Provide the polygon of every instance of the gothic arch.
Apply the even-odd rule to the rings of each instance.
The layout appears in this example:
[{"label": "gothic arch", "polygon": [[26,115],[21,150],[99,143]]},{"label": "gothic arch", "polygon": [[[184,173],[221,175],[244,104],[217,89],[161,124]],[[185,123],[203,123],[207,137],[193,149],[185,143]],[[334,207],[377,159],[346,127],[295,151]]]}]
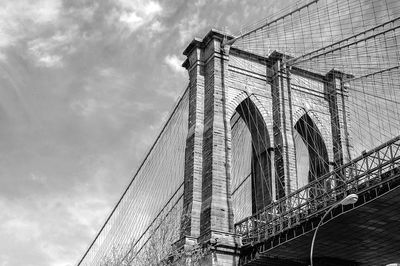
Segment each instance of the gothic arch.
[{"label": "gothic arch", "polygon": [[[299,118],[298,118],[294,125],[294,137],[296,149],[296,162],[298,170],[298,188],[299,188],[310,182],[311,182],[329,171],[329,158],[328,153],[324,139],[316,124],[307,111]],[[308,160],[304,160],[306,156]],[[303,170],[307,168],[307,172]]]},{"label": "gothic arch", "polygon": [[302,117],[306,114],[310,117],[316,126],[319,130],[323,139],[326,144],[326,146],[331,146],[330,138],[331,140],[330,124],[323,123],[320,118],[316,113],[314,110],[307,110],[304,108],[300,108],[294,113],[293,118],[293,125],[295,125],[301,117]]},{"label": "gothic arch", "polygon": [[[272,201],[272,188],[271,157],[270,152],[271,142],[270,137],[264,117],[250,96],[243,99],[239,104],[235,105],[235,112],[232,112],[230,121],[232,133],[232,158],[239,152],[241,158],[239,163],[234,157],[231,160],[233,170],[236,164],[246,162],[244,156],[248,158],[247,162],[250,163],[250,175],[244,180],[242,175],[238,177],[232,176],[232,183],[238,178],[242,181],[235,183],[245,184],[245,182],[251,182],[247,189],[251,191],[251,213],[246,214],[253,214],[262,209]],[[250,149],[247,148],[248,154],[246,154],[246,147],[240,147],[243,143],[236,140],[235,133],[237,127],[241,127],[242,135],[245,127],[247,133],[247,137],[251,141],[246,143],[251,145]],[[233,193],[237,192],[237,188],[233,187]],[[236,201],[234,195],[232,200]],[[235,201],[233,204],[235,210]],[[246,138],[246,136],[241,137]]]},{"label": "gothic arch", "polygon": [[[263,103],[263,100],[258,96],[253,93],[251,93],[251,94],[246,91],[242,91],[236,95],[227,105],[227,116],[230,120],[234,114],[235,113],[238,106],[246,99],[250,99],[262,116],[267,128],[269,132],[272,132],[273,126],[272,115],[271,113]],[[272,137],[270,140],[272,147],[274,142],[274,141]]]},{"label": "gothic arch", "polygon": [[[316,111],[312,110],[306,110],[305,108],[301,107],[293,114],[293,125],[295,125],[300,118],[304,115],[307,114],[312,120],[315,124],[321,134],[321,135],[328,150],[328,155],[329,161],[333,161],[333,152],[331,147],[333,146],[332,139],[331,126],[330,121],[331,117],[329,116],[324,119],[321,119],[320,115],[318,115]],[[329,121],[327,122],[322,122],[324,121]]]}]

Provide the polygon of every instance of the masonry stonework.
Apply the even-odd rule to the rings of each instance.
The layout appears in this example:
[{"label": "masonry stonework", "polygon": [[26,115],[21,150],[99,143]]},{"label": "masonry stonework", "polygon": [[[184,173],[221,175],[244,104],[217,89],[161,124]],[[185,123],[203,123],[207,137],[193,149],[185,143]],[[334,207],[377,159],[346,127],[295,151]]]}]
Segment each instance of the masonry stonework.
[{"label": "masonry stonework", "polygon": [[183,65],[189,72],[189,129],[186,143],[184,197],[184,210],[181,223],[182,230],[180,244],[184,249],[196,244],[212,246],[212,254],[204,259],[206,265],[237,265],[241,241],[234,235],[234,212],[232,207],[231,166],[231,129],[230,121],[237,107],[246,99],[254,104],[264,121],[270,140],[269,150],[272,160],[272,200],[276,200],[297,189],[296,151],[293,134],[294,126],[301,117],[306,114],[311,118],[320,131],[328,153],[329,163],[337,165],[349,160],[348,152],[351,148],[347,131],[348,112],[346,110],[346,88],[340,81],[334,86],[324,86],[326,80],[339,77],[312,73],[299,69],[288,69],[285,64],[288,57],[275,51],[267,57],[254,54],[236,48],[223,45],[224,41],[232,38],[212,29],[203,39],[194,39],[184,51],[187,58]]}]

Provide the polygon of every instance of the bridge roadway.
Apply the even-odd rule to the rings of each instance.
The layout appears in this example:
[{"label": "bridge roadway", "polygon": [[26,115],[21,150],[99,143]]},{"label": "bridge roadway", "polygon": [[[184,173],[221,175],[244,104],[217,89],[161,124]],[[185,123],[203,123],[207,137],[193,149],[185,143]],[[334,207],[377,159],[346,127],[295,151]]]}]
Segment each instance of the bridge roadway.
[{"label": "bridge roadway", "polygon": [[[312,237],[315,229],[321,218],[328,209],[339,201],[346,195],[352,193],[358,193],[359,199],[355,205],[339,206],[333,209],[319,229],[315,243],[314,260],[314,265],[386,265],[390,263],[400,262],[400,136],[361,156],[351,162],[311,183],[305,187],[272,204],[263,211],[245,219],[235,225],[236,233],[242,237],[242,243],[240,265],[281,265],[296,266],[309,265],[309,256]],[[331,187],[327,185],[335,182],[336,186]]]}]

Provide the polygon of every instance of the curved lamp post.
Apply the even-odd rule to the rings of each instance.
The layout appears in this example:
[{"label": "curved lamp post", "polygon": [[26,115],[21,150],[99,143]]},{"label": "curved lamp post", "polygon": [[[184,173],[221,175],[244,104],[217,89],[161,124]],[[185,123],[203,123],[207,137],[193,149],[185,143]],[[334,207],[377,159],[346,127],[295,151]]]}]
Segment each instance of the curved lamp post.
[{"label": "curved lamp post", "polygon": [[323,222],[326,216],[336,207],[340,205],[348,205],[353,204],[357,202],[358,198],[357,194],[350,194],[343,199],[335,204],[326,211],[316,228],[314,233],[311,245],[310,258],[310,266],[313,266],[313,252],[315,239],[319,228]]}]

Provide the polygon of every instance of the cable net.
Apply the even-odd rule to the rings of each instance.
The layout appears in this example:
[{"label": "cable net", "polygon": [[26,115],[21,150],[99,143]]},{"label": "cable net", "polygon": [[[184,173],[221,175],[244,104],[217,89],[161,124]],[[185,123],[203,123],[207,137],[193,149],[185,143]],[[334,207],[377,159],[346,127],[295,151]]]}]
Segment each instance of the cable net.
[{"label": "cable net", "polygon": [[[287,67],[298,68],[322,75],[326,75],[329,71],[334,70],[345,74],[343,79],[346,89],[350,121],[348,130],[354,147],[352,157],[359,155],[363,150],[370,149],[398,135],[399,131],[399,107],[400,97],[399,93],[400,39],[400,1],[394,0],[339,0],[335,1],[327,0],[317,1],[300,1],[295,5],[285,9],[285,15],[279,14],[261,21],[249,27],[247,32],[240,37],[234,42],[233,47],[264,56],[270,55],[274,50],[290,56],[285,62]],[[312,88],[312,83],[302,80],[302,85]],[[327,85],[332,81],[320,80]]]},{"label": "cable net", "polygon": [[[276,51],[286,56],[283,60],[283,67],[287,72],[293,90],[324,94],[326,98],[337,96],[336,114],[328,118],[339,122],[316,125],[316,118],[307,115],[314,112],[323,112],[323,110],[311,110],[294,125],[293,138],[296,154],[296,180],[290,185],[297,190],[340,165],[336,160],[337,153],[331,151],[326,136],[331,139],[333,132],[339,132],[344,163],[398,136],[400,131],[400,92],[399,72],[400,62],[400,0],[318,0],[316,1],[301,1],[270,17],[251,25],[236,38],[231,47],[266,57]],[[257,202],[257,193],[268,193],[271,199],[277,199],[276,193],[280,184],[271,184],[270,178],[278,175],[277,168],[273,174],[255,172],[254,162],[262,162],[261,157],[253,151],[259,143],[254,143],[254,136],[246,128],[246,123],[235,122],[232,128],[232,158],[233,204],[236,222],[256,212],[250,210]],[[258,192],[256,179],[264,180],[265,189]],[[314,74],[312,79],[304,78],[298,75],[298,71]],[[242,61],[242,69],[251,69],[253,64]],[[266,72],[276,73],[272,67],[268,66]],[[330,188],[336,184],[333,180],[325,187]],[[297,105],[302,105],[301,100],[293,99]],[[293,93],[292,97],[299,97],[300,93]],[[275,160],[268,152],[268,160]],[[274,182],[278,183],[283,181],[275,178]],[[274,200],[266,200],[266,206]],[[268,143],[263,149],[270,148]],[[255,120],[256,115],[250,112]],[[273,113],[281,110],[272,110]],[[282,126],[273,124],[278,128]]]},{"label": "cable net", "polygon": [[[82,259],[78,265],[149,265],[154,261],[158,261],[170,251],[168,247],[178,239],[180,217],[182,208],[182,203],[184,172],[184,158],[188,124],[188,90],[186,90],[174,109],[159,135],[120,200]],[[156,253],[158,257],[154,257]]]},{"label": "cable net", "polygon": [[232,182],[232,198],[234,217],[234,221],[235,223],[251,215],[252,213],[252,190],[251,175],[252,169],[251,165],[252,143],[251,134],[245,122],[236,112],[231,121],[232,132],[231,130],[232,138],[232,166],[231,170]]},{"label": "cable net", "polygon": [[[267,57],[276,51],[288,56],[283,60],[283,68],[288,74],[292,86],[297,91],[292,100],[301,106],[301,93],[305,91],[326,96],[326,100],[338,94],[335,112],[342,117],[325,116],[339,122],[321,126],[310,111],[302,116],[293,125],[291,140],[295,147],[295,156],[296,180],[290,184],[297,191],[337,167],[334,161],[337,157],[332,150],[332,133],[337,131],[341,134],[344,160],[347,161],[399,135],[400,129],[400,93],[400,49],[399,28],[400,0],[317,0],[303,1],[253,25],[233,43],[234,48]],[[188,126],[188,95],[187,90],[177,105],[151,150],[126,191],[79,265],[106,265],[110,261],[116,261],[116,265],[150,265],[149,257],[156,257],[157,261],[162,260],[171,250],[161,248],[170,245],[178,238],[180,216],[182,212],[182,206],[185,148]],[[231,194],[235,223],[265,209],[270,204],[282,197],[282,190],[288,185],[286,180],[276,178],[282,170],[274,167],[279,159],[270,142],[276,132],[268,132],[263,118],[251,101],[246,99],[239,105],[231,119]],[[302,204],[310,198],[315,198],[319,192],[312,188],[296,204]],[[243,61],[241,68],[257,73],[254,62]],[[267,78],[265,94],[259,97],[278,97],[266,92],[274,86]],[[316,74],[312,80],[297,75],[299,71]],[[334,186],[336,181],[332,179],[322,185],[328,190]],[[317,112],[329,114],[333,111],[328,108]],[[274,128],[284,129],[272,119]],[[264,73],[277,71],[268,66]],[[281,111],[276,109],[269,113],[275,115]],[[341,120],[346,119],[345,129]],[[328,73],[333,73],[330,79]]]},{"label": "cable net", "polygon": [[315,0],[311,1],[307,0],[297,1],[296,5],[291,5],[270,17],[268,17],[244,28],[241,32],[242,33],[233,44],[234,47],[263,56],[267,56],[272,52],[276,50],[280,52],[294,57],[301,56],[337,42],[341,42],[346,39],[356,34],[394,19],[398,17],[400,10],[400,3],[396,0]]}]

